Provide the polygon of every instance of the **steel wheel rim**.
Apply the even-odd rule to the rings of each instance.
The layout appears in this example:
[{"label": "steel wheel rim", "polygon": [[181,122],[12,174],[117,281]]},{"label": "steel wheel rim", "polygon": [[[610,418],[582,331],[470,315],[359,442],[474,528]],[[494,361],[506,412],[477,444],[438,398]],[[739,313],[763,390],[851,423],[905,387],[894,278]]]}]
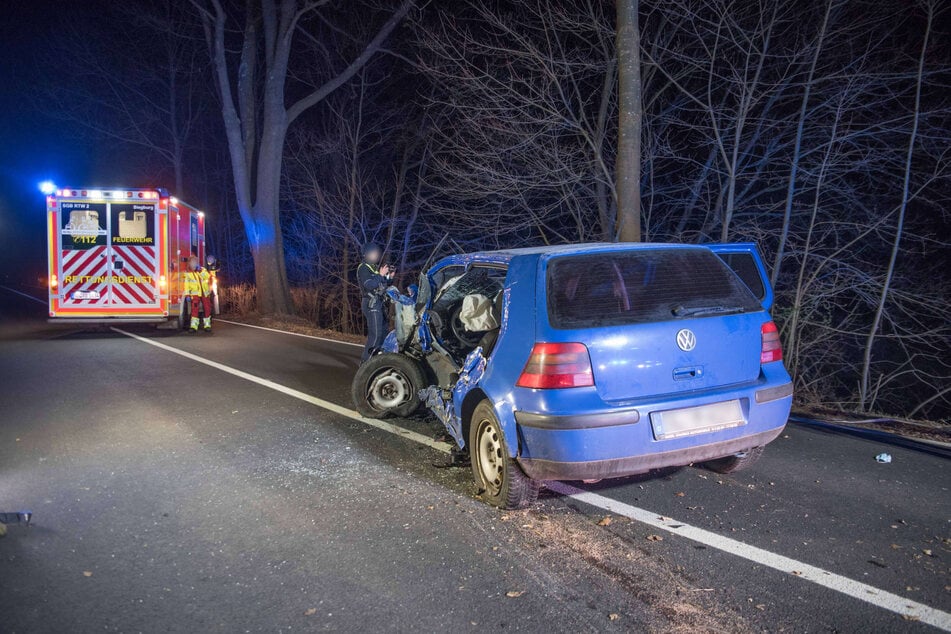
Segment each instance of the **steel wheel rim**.
[{"label": "steel wheel rim", "polygon": [[371,379],[368,391],[368,402],[377,412],[397,407],[409,401],[412,395],[412,389],[410,383],[402,373],[393,368],[387,368],[377,374]]},{"label": "steel wheel rim", "polygon": [[486,491],[493,496],[497,496],[501,492],[505,461],[501,433],[491,421],[483,420],[479,425],[477,438],[478,446],[478,462],[481,478]]}]

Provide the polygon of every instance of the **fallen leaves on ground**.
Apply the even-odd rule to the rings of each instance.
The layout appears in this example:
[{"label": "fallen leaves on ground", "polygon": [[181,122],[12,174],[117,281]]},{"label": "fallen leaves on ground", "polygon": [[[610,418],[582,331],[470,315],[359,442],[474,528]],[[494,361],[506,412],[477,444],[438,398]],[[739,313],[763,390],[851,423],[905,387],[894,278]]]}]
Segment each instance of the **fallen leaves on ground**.
[{"label": "fallen leaves on ground", "polygon": [[611,517],[612,516],[605,516],[605,517],[601,519],[598,523],[599,526],[607,526],[611,525],[612,521],[613,521]]},{"label": "fallen leaves on ground", "polygon": [[650,541],[662,541],[663,537],[659,535],[655,534],[651,534],[647,536],[647,540]]},{"label": "fallen leaves on ground", "polygon": [[608,615],[609,620],[614,621],[618,620],[620,618],[620,614],[612,613]]},{"label": "fallen leaves on ground", "polygon": [[306,616],[310,616],[314,615],[317,611],[317,609],[315,608],[309,608],[304,611],[304,615]]},{"label": "fallen leaves on ground", "polygon": [[512,598],[516,598],[521,596],[526,592],[524,591],[508,591],[506,594],[507,597]]}]

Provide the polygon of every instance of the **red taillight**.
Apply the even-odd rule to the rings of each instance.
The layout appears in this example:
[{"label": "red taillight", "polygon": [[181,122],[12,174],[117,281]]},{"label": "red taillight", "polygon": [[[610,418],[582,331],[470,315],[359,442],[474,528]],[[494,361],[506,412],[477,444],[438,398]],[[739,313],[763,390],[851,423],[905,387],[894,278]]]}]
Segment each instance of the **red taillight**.
[{"label": "red taillight", "polygon": [[594,382],[588,350],[583,343],[536,343],[517,383],[519,387],[544,389],[594,386]]},{"label": "red taillight", "polygon": [[778,330],[774,322],[770,321],[763,324],[761,328],[762,337],[761,360],[762,364],[778,361],[782,361],[783,357],[780,338]]}]

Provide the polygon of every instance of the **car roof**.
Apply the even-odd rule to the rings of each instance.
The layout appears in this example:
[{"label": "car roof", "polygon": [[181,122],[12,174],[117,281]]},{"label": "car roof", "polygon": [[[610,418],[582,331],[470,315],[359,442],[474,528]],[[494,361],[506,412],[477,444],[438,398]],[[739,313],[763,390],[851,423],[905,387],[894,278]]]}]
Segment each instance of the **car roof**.
[{"label": "car roof", "polygon": [[483,251],[451,256],[441,259],[439,264],[450,262],[481,262],[506,264],[516,257],[525,256],[543,256],[598,253],[637,250],[680,248],[699,248],[705,245],[677,243],[634,243],[626,242],[620,243],[598,242],[596,243],[584,243],[542,246],[488,251]]}]

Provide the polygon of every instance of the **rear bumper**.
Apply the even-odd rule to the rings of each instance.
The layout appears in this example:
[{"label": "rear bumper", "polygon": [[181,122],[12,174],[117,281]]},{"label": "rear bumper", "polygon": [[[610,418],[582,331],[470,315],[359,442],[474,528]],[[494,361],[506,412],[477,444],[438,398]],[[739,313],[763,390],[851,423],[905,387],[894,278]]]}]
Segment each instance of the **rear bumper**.
[{"label": "rear bumper", "polygon": [[[675,398],[647,399],[621,407],[583,407],[577,401],[559,408],[549,394],[549,407],[531,407],[537,404],[525,398],[523,408],[516,408],[512,416],[517,439],[517,451],[512,452],[528,476],[541,480],[596,479],[627,476],[663,467],[681,466],[723,457],[768,443],[777,437],[785,426],[792,405],[792,382],[780,363],[765,368],[762,377],[752,385],[704,392],[686,393]],[[667,435],[662,418],[654,419],[654,413],[713,404],[736,400],[742,410],[743,424],[716,426],[691,434]],[[566,395],[572,398],[582,390]]]},{"label": "rear bumper", "polygon": [[53,317],[46,320],[50,323],[85,324],[92,325],[106,325],[144,323],[162,323],[168,321],[169,317],[165,316],[145,316],[141,317]]},{"label": "rear bumper", "polygon": [[575,462],[563,462],[537,458],[518,458],[519,464],[528,476],[536,480],[584,480],[620,477],[644,473],[651,470],[660,468],[682,466],[728,456],[758,446],[762,446],[774,440],[784,429],[784,425],[775,429],[728,440],[696,446],[621,458]]}]

